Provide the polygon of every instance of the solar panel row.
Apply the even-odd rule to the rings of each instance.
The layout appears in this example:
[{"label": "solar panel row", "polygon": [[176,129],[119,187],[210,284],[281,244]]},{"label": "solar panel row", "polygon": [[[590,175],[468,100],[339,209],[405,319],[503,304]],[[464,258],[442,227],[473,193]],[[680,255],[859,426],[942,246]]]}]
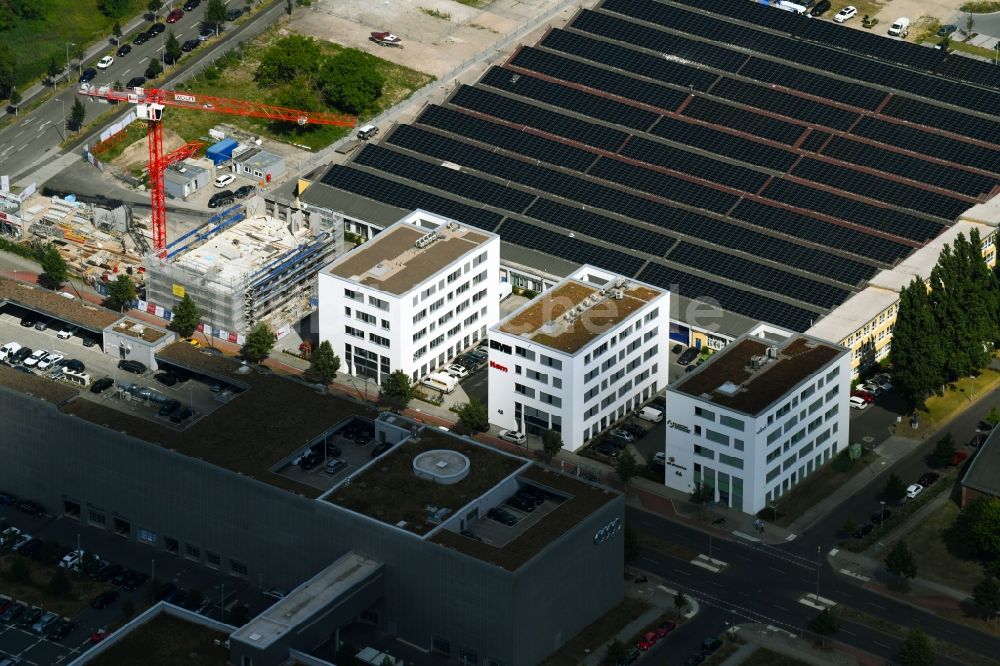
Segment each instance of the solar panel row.
[{"label": "solar panel row", "polygon": [[[1000,122],[971,115],[950,109],[932,105],[922,101],[896,96],[882,110],[883,114],[962,135],[1000,146]],[[1000,107],[1000,98],[990,114],[995,119],[996,110]],[[966,100],[958,99],[957,102],[965,104]]]},{"label": "solar panel row", "polygon": [[645,262],[644,260],[610,248],[604,245],[596,245],[520,221],[508,218],[504,222],[499,231],[503,240],[581,264],[591,264],[626,276],[635,277],[636,273]]},{"label": "solar panel row", "polygon": [[702,271],[767,291],[782,294],[794,299],[826,308],[834,306],[844,301],[848,295],[847,290],[796,275],[780,269],[755,262],[708,247],[683,241],[673,248],[666,258],[670,261],[680,263]]},{"label": "solar panel row", "polygon": [[[668,140],[698,148],[730,158],[757,165],[766,169],[784,172],[793,164],[797,156],[788,151],[749,139],[717,131],[717,129],[670,117],[661,117],[660,121],[649,131],[653,134]],[[624,154],[632,150],[635,143],[640,140],[633,137],[625,146],[622,152]],[[723,126],[743,130],[742,126],[724,125]],[[667,166],[660,161],[646,160]]]},{"label": "solar panel row", "polygon": [[725,309],[755,319],[760,319],[796,331],[805,331],[818,317],[818,313],[765,296],[701,277],[687,270],[680,270],[656,263],[651,262],[639,273],[638,278],[661,288],[673,290],[685,297],[722,305]]},{"label": "solar panel row", "polygon": [[[736,196],[687,181],[681,178],[610,159],[602,159],[590,170],[590,175],[673,201],[717,213],[723,214],[735,205],[738,200]],[[612,201],[607,201],[603,207],[613,210]]]},{"label": "solar panel row", "polygon": [[820,125],[843,131],[848,130],[857,120],[859,114],[822,103],[748,82],[723,77],[711,90],[711,94],[742,104],[758,108],[776,114],[814,124]]},{"label": "solar panel row", "polygon": [[558,203],[540,196],[524,214],[550,224],[588,235],[600,240],[613,240],[615,244],[640,252],[662,257],[675,245],[676,241],[672,238],[660,233],[592,212]]},{"label": "solar panel row", "polygon": [[851,133],[860,136],[951,162],[1000,174],[1000,151],[923,131],[918,128],[873,117],[865,117],[852,129]]},{"label": "solar panel row", "polygon": [[747,192],[755,192],[763,186],[769,176],[764,173],[694,153],[657,142],[633,136],[618,154],[662,167],[675,170]]},{"label": "solar panel row", "polygon": [[665,111],[676,109],[688,96],[688,92],[674,89],[655,83],[591,65],[550,52],[524,46],[509,63],[514,66],[538,72],[559,79],[597,89],[628,99],[643,103]]},{"label": "solar panel row", "polygon": [[795,143],[805,130],[804,126],[759,114],[745,108],[703,97],[694,97],[683,111],[684,115],[724,127],[735,128],[761,138],[790,145]]},{"label": "solar panel row", "polygon": [[659,118],[658,114],[594,94],[585,92],[493,66],[481,79],[482,84],[517,95],[562,108],[579,114],[614,123],[640,131],[646,130]]},{"label": "solar panel row", "polygon": [[322,177],[321,183],[409,211],[420,208],[493,232],[504,218],[497,214],[447,199],[429,192],[340,165],[332,165]]},{"label": "solar panel row", "polygon": [[868,110],[875,110],[888,94],[871,87],[822,76],[799,68],[765,59],[754,57],[749,59],[743,67],[734,72],[741,76],[767,83],[775,84],[826,99]]}]

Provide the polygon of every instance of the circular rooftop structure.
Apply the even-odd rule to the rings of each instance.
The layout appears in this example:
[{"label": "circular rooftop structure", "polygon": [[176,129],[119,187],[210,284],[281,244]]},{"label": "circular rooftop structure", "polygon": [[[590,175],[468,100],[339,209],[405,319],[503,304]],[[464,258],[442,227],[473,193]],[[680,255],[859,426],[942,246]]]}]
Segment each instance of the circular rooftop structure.
[{"label": "circular rooftop structure", "polygon": [[421,453],[414,458],[412,464],[414,474],[419,478],[432,481],[442,485],[449,485],[457,483],[468,475],[470,468],[470,461],[468,457],[454,450],[442,449],[435,449]]}]

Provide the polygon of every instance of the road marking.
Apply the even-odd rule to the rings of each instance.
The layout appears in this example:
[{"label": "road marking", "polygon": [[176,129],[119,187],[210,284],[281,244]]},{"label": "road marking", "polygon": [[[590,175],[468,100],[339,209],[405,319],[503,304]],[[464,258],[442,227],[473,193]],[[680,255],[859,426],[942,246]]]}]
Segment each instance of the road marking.
[{"label": "road marking", "polygon": [[26,126],[33,122],[38,118],[36,117],[31,117],[23,122],[21,125]]},{"label": "road marking", "polygon": [[790,612],[790,609],[774,604],[774,607],[778,609],[786,612]]},{"label": "road marking", "polygon": [[787,572],[783,570],[779,569],[775,567],[769,567],[770,570],[783,574],[787,574]]},{"label": "road marking", "polygon": [[839,630],[843,633],[854,636],[857,636],[857,634],[848,630],[842,628]]},{"label": "road marking", "polygon": [[877,641],[871,641],[875,644],[887,649],[891,649],[891,646],[885,644]]},{"label": "road marking", "polygon": [[867,602],[868,604],[880,609],[885,610],[885,607],[874,603],[872,602]]},{"label": "road marking", "polygon": [[26,130],[22,130],[16,134],[15,137],[15,138],[20,136],[25,133]]},{"label": "road marking", "polygon": [[640,560],[648,562],[655,564],[659,564],[659,562],[658,561],[651,558],[645,556],[640,558]]},{"label": "road marking", "polygon": [[674,571],[683,575],[689,576],[693,575],[689,572],[686,572],[678,569],[674,569]]}]

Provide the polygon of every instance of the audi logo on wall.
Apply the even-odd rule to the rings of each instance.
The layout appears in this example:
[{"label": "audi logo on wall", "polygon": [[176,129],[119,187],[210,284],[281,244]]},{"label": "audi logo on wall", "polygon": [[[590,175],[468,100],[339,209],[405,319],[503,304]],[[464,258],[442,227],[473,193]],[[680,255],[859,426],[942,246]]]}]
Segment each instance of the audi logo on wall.
[{"label": "audi logo on wall", "polygon": [[620,518],[616,518],[596,532],[593,539],[594,545],[599,545],[605,542],[621,530],[622,523]]}]

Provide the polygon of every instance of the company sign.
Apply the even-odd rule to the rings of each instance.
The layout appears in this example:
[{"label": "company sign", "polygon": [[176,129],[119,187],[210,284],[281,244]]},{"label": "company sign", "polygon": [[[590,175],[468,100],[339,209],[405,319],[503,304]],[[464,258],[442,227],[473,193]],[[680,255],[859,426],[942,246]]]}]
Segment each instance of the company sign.
[{"label": "company sign", "polygon": [[196,97],[189,95],[179,94],[175,94],[174,97],[175,101],[185,102],[193,104],[197,102]]},{"label": "company sign", "polygon": [[495,369],[499,370],[503,372],[508,372],[508,368],[495,362],[491,360],[489,363],[489,367]]},{"label": "company sign", "polygon": [[594,545],[599,545],[607,541],[622,529],[622,523],[620,518],[615,518],[615,519],[603,527],[595,533],[593,540]]},{"label": "company sign", "polygon": [[676,429],[686,433],[690,433],[691,431],[689,427],[685,425],[668,420],[667,423],[668,427]]}]

